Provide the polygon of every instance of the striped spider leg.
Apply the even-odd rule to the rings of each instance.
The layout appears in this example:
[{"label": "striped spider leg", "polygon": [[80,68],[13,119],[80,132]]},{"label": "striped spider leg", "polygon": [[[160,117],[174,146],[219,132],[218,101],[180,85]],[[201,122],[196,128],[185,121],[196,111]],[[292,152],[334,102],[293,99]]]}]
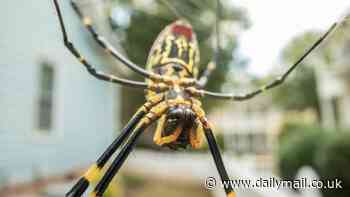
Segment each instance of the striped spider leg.
[{"label": "striped spider leg", "polygon": [[333,23],[325,33],[317,40],[316,41],[311,47],[307,49],[305,53],[293,64],[281,75],[271,82],[265,85],[258,89],[248,93],[242,95],[238,95],[230,93],[223,93],[213,92],[205,90],[198,90],[191,88],[187,90],[193,94],[204,96],[207,96],[220,99],[227,99],[237,101],[241,101],[248,100],[268,90],[283,84],[290,74],[302,63],[304,59],[308,57],[322,42],[328,38],[330,34],[336,30],[344,21],[348,19],[349,18],[345,18],[345,19],[339,22],[337,22]]}]

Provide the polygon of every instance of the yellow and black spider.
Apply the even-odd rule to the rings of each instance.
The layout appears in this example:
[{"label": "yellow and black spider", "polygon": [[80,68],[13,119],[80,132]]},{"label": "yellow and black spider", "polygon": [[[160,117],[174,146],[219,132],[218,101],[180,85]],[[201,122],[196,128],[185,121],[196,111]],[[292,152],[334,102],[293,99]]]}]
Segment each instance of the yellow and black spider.
[{"label": "yellow and black spider", "polygon": [[[154,136],[154,141],[157,145],[175,148],[190,146],[197,149],[201,141],[201,134],[204,133],[222,181],[230,179],[223,163],[219,149],[212,131],[212,126],[207,119],[204,111],[201,106],[200,98],[206,96],[222,99],[229,99],[235,101],[242,101],[250,99],[267,90],[282,84],[292,71],[339,25],[335,23],[284,73],[271,82],[261,88],[243,95],[228,94],[212,92],[203,89],[211,72],[215,68],[215,64],[209,63],[206,69],[200,77],[198,73],[200,54],[196,37],[190,24],[185,19],[180,19],[170,24],[161,32],[150,50],[145,69],[133,63],[116,50],[102,37],[95,31],[90,18],[84,16],[75,2],[71,1],[72,6],[98,44],[110,54],[132,70],[146,78],[145,82],[134,81],[121,78],[98,71],[80,54],[68,37],[58,2],[53,0],[58,16],[63,36],[64,44],[68,49],[85,67],[89,73],[98,79],[123,85],[147,90],[146,97],[146,103],[138,110],[119,135],[95,163],[87,171],[66,195],[70,197],[78,197],[83,195],[92,180],[102,173],[102,169],[118,148],[123,145],[119,153],[91,193],[91,197],[102,196],[112,179],[116,174],[130,153],[138,138],[149,125],[158,120],[158,124]],[[232,186],[224,187],[227,197],[236,196]],[[217,0],[218,8],[221,2]]]}]

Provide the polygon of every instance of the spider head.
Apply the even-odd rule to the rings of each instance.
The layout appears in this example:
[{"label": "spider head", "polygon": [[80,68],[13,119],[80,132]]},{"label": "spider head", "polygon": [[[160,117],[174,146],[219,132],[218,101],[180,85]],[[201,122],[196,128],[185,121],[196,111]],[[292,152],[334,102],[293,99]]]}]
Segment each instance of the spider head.
[{"label": "spider head", "polygon": [[181,105],[179,105],[169,109],[169,110],[166,117],[166,124],[169,128],[169,130],[173,130],[174,128],[179,126],[188,124],[193,123],[196,117],[194,112],[189,107]]},{"label": "spider head", "polygon": [[179,105],[169,109],[167,113],[163,118],[159,124],[157,128],[161,135],[159,138],[155,139],[155,142],[160,145],[164,145],[173,149],[181,148],[185,148],[191,143],[190,138],[190,132],[194,131],[193,129],[196,116],[194,112],[188,106]]}]

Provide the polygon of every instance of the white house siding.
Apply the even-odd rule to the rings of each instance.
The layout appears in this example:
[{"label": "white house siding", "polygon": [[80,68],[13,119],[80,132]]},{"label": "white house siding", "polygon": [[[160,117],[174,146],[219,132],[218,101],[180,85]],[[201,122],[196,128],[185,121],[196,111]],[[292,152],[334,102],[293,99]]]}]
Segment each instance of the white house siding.
[{"label": "white house siding", "polygon": [[[52,1],[44,0],[5,0],[1,2],[0,13],[0,145],[0,177],[6,177],[13,181],[23,181],[39,175],[59,174],[66,170],[87,165],[95,160],[112,139],[113,131],[114,100],[116,86],[92,78],[73,56],[64,47]],[[54,97],[53,128],[49,136],[40,135],[36,131],[37,111],[39,80],[39,66],[42,59],[47,59],[54,64],[54,68],[56,72],[54,83],[55,87]],[[91,46],[95,47],[90,38],[71,9],[68,1],[59,1],[62,5],[65,20],[71,39],[85,56],[90,60],[99,64],[106,64]],[[107,71],[108,67],[98,67]]]}]

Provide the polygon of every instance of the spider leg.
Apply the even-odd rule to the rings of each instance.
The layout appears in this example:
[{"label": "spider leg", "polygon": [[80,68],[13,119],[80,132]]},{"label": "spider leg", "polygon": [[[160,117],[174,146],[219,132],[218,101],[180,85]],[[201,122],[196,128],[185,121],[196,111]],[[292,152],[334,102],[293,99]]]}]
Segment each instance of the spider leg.
[{"label": "spider leg", "polygon": [[110,158],[115,152],[130,135],[135,127],[140,121],[149,111],[153,106],[157,104],[163,100],[163,95],[157,95],[151,98],[139,109],[128,123],[123,129],[119,136],[112,142],[106,150],[90,168],[86,172],[73,187],[66,195],[66,197],[76,197],[81,196],[85,192],[89,185],[91,181],[100,175],[102,169]]},{"label": "spider leg", "polygon": [[96,186],[93,191],[90,195],[92,197],[102,197],[108,186],[113,178],[118,172],[121,167],[125,161],[135,145],[137,140],[139,137],[147,127],[161,116],[168,108],[168,106],[166,102],[162,102],[157,105],[158,106],[153,107],[150,111],[141,121],[136,127],[132,135],[129,139],[127,143],[125,144],[120,152],[114,160],[100,181]]},{"label": "spider leg", "polygon": [[207,83],[209,78],[213,71],[216,67],[216,63],[212,62],[209,62],[206,68],[202,73],[198,81],[199,88],[200,87],[204,87]]},{"label": "spider leg", "polygon": [[103,48],[104,48],[106,52],[110,54],[121,62],[135,72],[138,73],[147,78],[155,78],[157,79],[161,77],[155,74],[144,69],[132,62],[127,58],[115,49],[105,38],[100,35],[92,25],[92,19],[88,17],[84,16],[82,12],[74,0],[71,0],[71,4],[74,10],[82,21],[84,25],[91,34],[96,42]]},{"label": "spider leg", "polygon": [[[196,113],[197,117],[202,125],[207,141],[217,169],[218,171],[222,182],[225,181],[229,183],[230,180],[227,172],[224,165],[219,148],[215,139],[214,135],[212,131],[212,127],[211,125],[205,116],[205,113],[199,104],[193,104],[192,107],[193,111]],[[231,184],[222,184],[226,186],[224,187],[227,197],[235,197],[236,195],[233,188]],[[198,100],[197,103],[199,102]]]},{"label": "spider leg", "polygon": [[243,95],[237,95],[230,93],[222,93],[212,92],[204,90],[196,90],[192,91],[192,93],[203,96],[208,96],[221,99],[229,99],[239,101],[247,100],[250,99],[263,92],[270,89],[282,84],[287,78],[297,67],[304,59],[322,43],[343,21],[339,22],[337,22],[332,25],[311,47],[293,64],[288,68],[286,72],[281,75],[271,82],[254,91],[247,93]]},{"label": "spider leg", "polygon": [[[214,159],[216,166],[222,181],[227,181],[225,182],[229,183],[229,179],[230,180],[226,170],[224,164],[222,160],[221,154],[220,152],[214,136],[211,128],[209,127],[204,127],[204,132],[209,145],[210,150]],[[226,186],[224,187],[227,197],[235,197],[236,195],[233,188],[231,184],[224,184]]]},{"label": "spider leg", "polygon": [[112,75],[106,74],[100,71],[98,71],[83,57],[68,38],[61,11],[58,3],[57,0],[53,0],[54,2],[55,8],[57,12],[60,24],[63,37],[63,40],[65,45],[68,49],[85,67],[90,74],[100,80],[107,81],[118,84],[130,86],[130,87],[147,88],[147,84],[143,82],[139,82],[120,78]]},{"label": "spider leg", "polygon": [[124,162],[128,156],[135,145],[136,141],[141,134],[142,134],[146,127],[143,123],[142,126],[136,128],[133,134],[118,155],[106,172],[100,181],[97,185],[94,190],[90,195],[91,197],[100,196],[102,197],[109,184]]}]

